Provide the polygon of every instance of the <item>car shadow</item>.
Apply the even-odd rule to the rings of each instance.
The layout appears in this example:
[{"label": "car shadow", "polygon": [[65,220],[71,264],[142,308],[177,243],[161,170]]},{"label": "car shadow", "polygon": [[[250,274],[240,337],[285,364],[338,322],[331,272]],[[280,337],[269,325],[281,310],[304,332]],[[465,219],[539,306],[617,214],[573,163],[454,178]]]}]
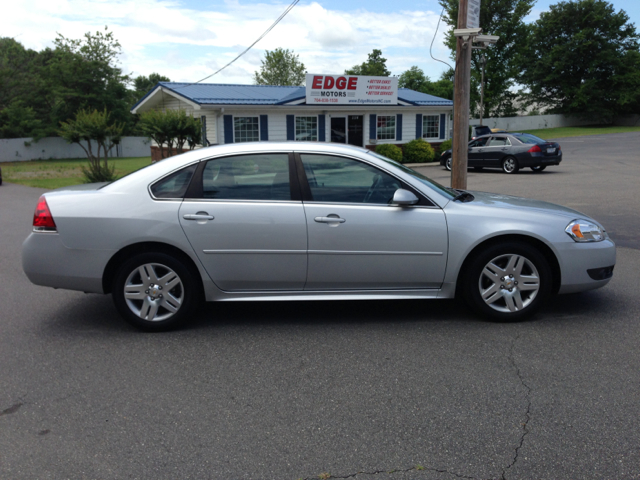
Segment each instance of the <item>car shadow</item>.
[{"label": "car shadow", "polygon": [[[437,324],[450,323],[463,325],[468,323],[494,325],[504,325],[477,317],[460,301],[451,300],[364,300],[360,301],[261,301],[239,302],[209,302],[202,305],[192,319],[175,332],[197,331],[201,333],[228,327],[295,326],[348,325],[352,326],[369,325],[427,323]],[[109,336],[125,336],[140,332],[125,322],[118,313],[108,295],[85,295],[70,299],[60,305],[58,309],[50,310],[39,326],[45,335],[90,336],[97,334]],[[612,299],[604,291],[595,291],[553,297],[536,316],[513,325],[563,321],[589,323],[594,318],[609,311]]]}]

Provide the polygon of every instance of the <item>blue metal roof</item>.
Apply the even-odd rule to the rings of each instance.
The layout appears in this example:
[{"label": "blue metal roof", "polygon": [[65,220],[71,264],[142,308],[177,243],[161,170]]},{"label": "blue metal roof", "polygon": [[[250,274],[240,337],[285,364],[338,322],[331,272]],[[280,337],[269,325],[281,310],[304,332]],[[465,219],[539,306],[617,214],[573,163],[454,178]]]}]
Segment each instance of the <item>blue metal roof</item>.
[{"label": "blue metal roof", "polygon": [[[133,108],[135,108],[159,86],[169,90],[199,105],[272,105],[283,104],[305,98],[306,94],[305,87],[291,86],[249,85],[216,84],[165,82],[160,82],[137,103]],[[452,101],[404,88],[400,88],[398,92],[398,99],[418,106],[453,106]]]}]

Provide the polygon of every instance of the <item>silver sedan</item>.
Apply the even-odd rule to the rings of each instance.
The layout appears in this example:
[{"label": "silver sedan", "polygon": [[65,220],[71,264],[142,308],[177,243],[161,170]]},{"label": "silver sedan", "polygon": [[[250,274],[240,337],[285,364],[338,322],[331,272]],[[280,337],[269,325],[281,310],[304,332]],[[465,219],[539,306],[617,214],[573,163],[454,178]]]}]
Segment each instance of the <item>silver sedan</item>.
[{"label": "silver sedan", "polygon": [[23,269],[30,280],[38,285],[111,295],[123,319],[144,330],[170,329],[189,319],[201,301],[418,299],[461,298],[478,314],[500,321],[515,321],[534,314],[551,295],[599,288],[609,283],[615,263],[615,246],[600,223],[576,211],[544,202],[487,193],[453,190],[395,162],[364,149],[329,144],[269,142],[225,145],[200,149],[156,163],[109,184],[84,185],[51,191],[41,196],[34,216],[33,231],[23,244]]}]

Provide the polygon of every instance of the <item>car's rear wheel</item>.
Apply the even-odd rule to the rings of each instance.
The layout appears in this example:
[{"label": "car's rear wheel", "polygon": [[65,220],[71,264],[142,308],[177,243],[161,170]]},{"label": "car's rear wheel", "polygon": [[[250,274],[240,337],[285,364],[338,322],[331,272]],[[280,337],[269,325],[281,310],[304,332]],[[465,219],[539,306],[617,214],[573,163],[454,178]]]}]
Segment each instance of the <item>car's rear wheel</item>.
[{"label": "car's rear wheel", "polygon": [[514,174],[518,172],[519,170],[519,166],[516,158],[511,156],[504,158],[502,161],[502,168],[505,173],[510,174]]},{"label": "car's rear wheel", "polygon": [[446,170],[451,171],[452,169],[452,157],[448,157],[445,162],[445,166]]},{"label": "car's rear wheel", "polygon": [[179,260],[165,253],[151,253],[137,255],[121,264],[115,276],[112,291],[114,303],[119,312],[127,322],[138,328],[148,331],[160,331],[174,328],[184,323],[191,315],[199,302],[199,288],[194,273]]},{"label": "car's rear wheel", "polygon": [[546,166],[533,166],[529,168],[534,172],[543,172],[541,171],[545,170]]},{"label": "car's rear wheel", "polygon": [[509,242],[495,245],[482,250],[472,261],[465,273],[463,291],[466,302],[476,312],[495,321],[508,322],[521,320],[535,314],[549,297],[552,290],[552,274],[547,260],[537,249],[526,243]]}]

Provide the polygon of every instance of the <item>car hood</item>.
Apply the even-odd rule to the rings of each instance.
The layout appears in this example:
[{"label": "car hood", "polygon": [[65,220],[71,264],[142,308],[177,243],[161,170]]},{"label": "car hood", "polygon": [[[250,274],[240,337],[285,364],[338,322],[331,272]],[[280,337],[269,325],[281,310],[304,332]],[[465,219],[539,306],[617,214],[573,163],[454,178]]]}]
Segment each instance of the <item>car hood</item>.
[{"label": "car hood", "polygon": [[590,217],[580,212],[567,207],[543,201],[507,195],[484,192],[469,191],[475,197],[472,204],[480,205],[484,205],[495,208],[499,208],[523,210],[529,210],[562,216],[572,219],[579,218],[591,219]]}]

